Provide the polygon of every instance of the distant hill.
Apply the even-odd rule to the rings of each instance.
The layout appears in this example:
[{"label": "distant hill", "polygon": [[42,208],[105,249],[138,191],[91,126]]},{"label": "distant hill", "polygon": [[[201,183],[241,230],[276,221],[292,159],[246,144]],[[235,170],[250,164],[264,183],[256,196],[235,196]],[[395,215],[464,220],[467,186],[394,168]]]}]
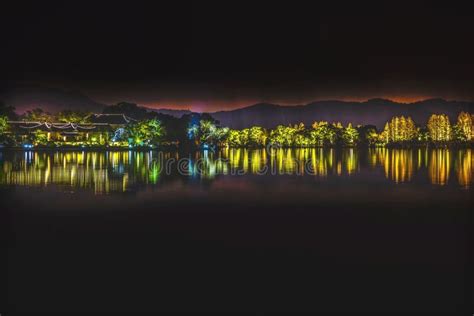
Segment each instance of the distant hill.
[{"label": "distant hill", "polygon": [[193,113],[192,111],[188,110],[184,110],[166,109],[158,109],[146,108],[150,111],[152,111],[158,113],[169,115],[179,118],[184,115]]},{"label": "distant hill", "polygon": [[[459,112],[463,111],[474,112],[474,102],[454,101],[449,101],[442,99],[432,99],[411,103],[399,103],[384,99],[371,99],[363,102],[352,102],[332,100],[314,102],[304,105],[285,106],[268,103],[261,103],[230,111],[221,111],[210,113],[215,119],[219,120],[222,126],[227,126],[238,129],[257,125],[270,128],[280,124],[286,125],[302,122],[306,125],[322,120],[332,122],[340,122],[344,124],[351,122],[355,125],[360,124],[372,124],[382,129],[385,122],[395,115],[411,116],[414,121],[419,124],[425,124],[432,113],[446,113],[454,123]],[[0,101],[17,109],[18,114],[35,107],[40,107],[49,112],[55,112],[65,109],[88,111],[100,113],[106,108],[105,104],[98,103],[78,91],[24,85],[12,87],[5,93],[0,93]],[[146,113],[146,110],[173,116],[178,118],[185,114],[192,114],[190,110],[158,109],[141,107]]]},{"label": "distant hill", "polygon": [[[91,99],[79,91],[75,90],[54,88],[31,85],[17,85],[7,88],[5,92],[0,92],[0,101],[7,105],[15,107],[18,115],[28,110],[39,107],[48,112],[54,113],[65,109],[99,113],[101,113],[108,105],[97,102]],[[191,110],[157,109],[142,107],[146,110],[173,116],[178,118],[185,114],[191,114]]]},{"label": "distant hill", "polygon": [[68,90],[55,88],[51,88],[29,85],[19,85],[14,87],[10,87],[7,91],[0,94],[0,100],[9,106],[13,106],[16,108],[16,112],[20,114],[33,108],[39,107],[52,113],[67,109],[82,111],[101,112],[106,105],[94,101],[77,90]]},{"label": "distant hill", "polygon": [[262,103],[243,108],[230,111],[222,111],[211,113],[214,118],[220,121],[221,125],[239,129],[257,125],[270,128],[280,124],[286,125],[302,122],[306,125],[322,120],[332,122],[340,122],[344,124],[351,122],[355,125],[360,124],[364,125],[369,124],[375,125],[380,129],[392,117],[396,115],[411,116],[414,121],[419,124],[425,124],[432,113],[446,113],[453,122],[460,111],[474,112],[474,102],[447,101],[442,99],[432,99],[411,103],[399,103],[383,99],[372,99],[364,102],[351,102],[331,100],[314,102],[304,105],[284,106],[267,103]]}]

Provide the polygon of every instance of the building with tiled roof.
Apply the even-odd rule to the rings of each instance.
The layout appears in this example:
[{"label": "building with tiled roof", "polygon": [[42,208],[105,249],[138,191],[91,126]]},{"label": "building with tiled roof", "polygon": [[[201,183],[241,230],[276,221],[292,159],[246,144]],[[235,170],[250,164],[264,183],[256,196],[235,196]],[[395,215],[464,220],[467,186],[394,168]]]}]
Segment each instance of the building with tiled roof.
[{"label": "building with tiled roof", "polygon": [[40,132],[46,133],[47,141],[84,141],[88,140],[92,137],[102,140],[110,139],[115,134],[117,130],[125,127],[129,124],[137,121],[123,114],[91,114],[88,118],[88,123],[76,123],[27,121],[23,120],[19,121],[8,121],[11,128],[11,132],[20,142],[24,142],[31,138],[30,136],[35,133]]}]

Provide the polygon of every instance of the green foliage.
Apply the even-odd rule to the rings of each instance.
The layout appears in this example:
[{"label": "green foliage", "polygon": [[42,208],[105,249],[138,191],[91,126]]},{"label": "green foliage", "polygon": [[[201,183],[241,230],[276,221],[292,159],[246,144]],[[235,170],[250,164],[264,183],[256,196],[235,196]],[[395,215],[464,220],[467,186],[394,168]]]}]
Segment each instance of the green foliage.
[{"label": "green foliage", "polygon": [[56,114],[56,119],[58,122],[73,123],[79,123],[83,124],[85,123],[89,123],[90,121],[89,116],[90,118],[90,113],[77,111],[67,110],[65,110],[60,112]]},{"label": "green foliage", "polygon": [[47,132],[46,132],[39,130],[35,130],[33,133],[33,143],[36,145],[47,145],[48,143],[48,137]]},{"label": "green foliage", "polygon": [[7,132],[9,128],[8,119],[6,116],[0,116],[0,134],[2,135]]},{"label": "green foliage", "polygon": [[307,147],[311,145],[311,139],[305,134],[307,133],[296,132],[293,139],[293,146],[300,147]]},{"label": "green foliage", "polygon": [[195,124],[191,125],[188,129],[188,134],[190,138],[194,139],[197,144],[201,144],[203,143],[207,144],[211,144],[215,135],[217,128],[213,121],[207,120],[200,120],[198,124]]},{"label": "green foliage", "polygon": [[359,134],[357,130],[358,129],[353,128],[351,123],[349,123],[345,129],[343,131],[342,136],[342,140],[344,144],[349,146],[356,145],[359,139]]},{"label": "green foliage", "polygon": [[248,145],[252,147],[260,147],[265,146],[266,141],[267,137],[265,129],[261,127],[257,126],[254,126],[249,129],[248,130]]},{"label": "green foliage", "polygon": [[462,142],[467,142],[468,140],[466,136],[467,136],[460,125],[457,124],[453,126],[452,131],[452,138],[454,141],[464,143]]},{"label": "green foliage", "polygon": [[319,122],[314,122],[312,126],[312,130],[310,132],[311,145],[321,146],[328,145],[334,145],[336,142],[336,131],[337,127],[334,125],[330,125],[328,122],[323,121]]},{"label": "green foliage", "polygon": [[215,139],[215,134],[217,130],[216,126],[212,121],[208,120],[201,120],[200,123],[199,130],[198,134],[200,135],[199,138],[200,143],[213,144]]},{"label": "green foliage", "polygon": [[227,139],[227,144],[231,147],[241,147],[242,145],[242,144],[240,136],[240,131],[231,129],[228,134]]},{"label": "green foliage", "polygon": [[5,142],[7,139],[7,133],[9,130],[8,118],[5,116],[0,116],[0,142]]},{"label": "green foliage", "polygon": [[361,131],[364,133],[363,138],[364,142],[368,145],[370,146],[379,145],[379,144],[381,140],[380,136],[378,133],[376,128],[374,127],[369,127],[364,129],[363,129],[358,133],[361,134]]},{"label": "green foliage", "polygon": [[218,145],[224,143],[229,136],[230,130],[226,127],[222,128],[217,126],[215,120],[205,119],[201,119],[198,124],[194,124],[188,127],[188,136],[195,141],[196,144]]},{"label": "green foliage", "polygon": [[108,143],[109,139],[109,134],[106,132],[92,132],[91,134],[90,132],[87,142],[88,145],[98,146],[102,146]]},{"label": "green foliage", "polygon": [[159,120],[153,119],[136,122],[127,126],[127,130],[128,134],[131,139],[132,144],[136,145],[155,144],[159,143],[164,135],[165,131]]},{"label": "green foliage", "polygon": [[[353,127],[350,122],[345,128],[341,123],[331,123],[324,121],[316,121],[307,129],[303,123],[287,126],[281,124],[269,131],[259,126],[254,126],[240,130],[232,130],[226,127],[220,127],[218,122],[207,113],[199,114],[195,113],[185,114],[180,118],[154,112],[130,103],[121,103],[106,108],[103,113],[121,113],[139,120],[124,128],[125,132],[121,138],[114,139],[115,145],[120,143],[137,145],[162,144],[178,144],[183,147],[204,144],[215,146],[227,145],[231,147],[263,147],[268,144],[277,145],[283,147],[303,147],[343,145],[350,146],[361,144],[372,146],[377,146],[395,143],[403,143],[451,142],[466,143],[474,141],[473,114],[461,112],[458,117],[455,125],[451,125],[448,116],[444,114],[433,114],[425,127],[418,127],[410,117],[396,116],[386,123],[382,132],[378,133],[376,127],[371,125]],[[38,107],[25,113],[21,119],[36,122],[67,122],[82,124],[89,122],[89,115],[85,112],[66,110],[53,116]],[[4,142],[8,134],[8,119],[13,116],[15,110],[0,103],[0,141]],[[102,145],[107,144],[110,137],[115,135],[111,132],[90,133],[87,144]],[[47,133],[39,131],[31,132],[31,141],[40,144],[49,143]],[[13,144],[16,138],[11,138]]]},{"label": "green foliage", "polygon": [[346,145],[354,145],[358,143],[359,132],[349,124],[347,128],[343,128],[340,123],[330,124],[327,122],[315,122],[309,130],[305,128],[304,124],[300,123],[293,126],[288,126],[278,125],[275,129],[271,130],[268,139],[271,144],[286,147],[300,147],[319,146],[334,145],[338,143],[342,143]]},{"label": "green foliage", "polygon": [[288,126],[278,125],[275,129],[271,130],[269,137],[269,139],[270,143],[274,145],[286,147],[290,147],[293,146],[293,139],[296,132],[296,129],[290,126]]},{"label": "green foliage", "polygon": [[215,133],[214,138],[218,145],[224,143],[227,138],[229,132],[229,128],[227,127],[222,127],[224,128],[217,127]]},{"label": "green foliage", "polygon": [[252,127],[241,130],[231,130],[228,132],[227,143],[230,147],[261,147],[265,146],[267,138],[267,134],[265,129],[257,126]]}]

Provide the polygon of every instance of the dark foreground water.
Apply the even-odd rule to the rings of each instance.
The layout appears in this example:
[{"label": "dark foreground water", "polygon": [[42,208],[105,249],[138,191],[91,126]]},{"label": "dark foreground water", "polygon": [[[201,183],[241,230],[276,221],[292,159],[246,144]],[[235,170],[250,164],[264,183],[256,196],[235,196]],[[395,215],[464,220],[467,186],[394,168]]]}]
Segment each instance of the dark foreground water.
[{"label": "dark foreground water", "polygon": [[6,241],[5,282],[7,293],[0,312],[73,311],[83,313],[109,311],[249,311],[418,312],[466,313],[472,309],[473,247],[472,216],[472,197],[474,154],[469,150],[310,149],[280,150],[224,150],[218,153],[104,152],[0,152],[1,228],[2,240]]}]

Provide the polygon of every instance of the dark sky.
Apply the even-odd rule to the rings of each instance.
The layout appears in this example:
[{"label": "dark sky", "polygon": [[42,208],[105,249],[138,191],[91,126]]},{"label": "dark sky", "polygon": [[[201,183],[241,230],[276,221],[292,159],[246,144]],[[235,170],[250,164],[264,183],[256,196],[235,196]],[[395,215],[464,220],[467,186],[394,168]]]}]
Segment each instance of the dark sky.
[{"label": "dark sky", "polygon": [[212,110],[235,107],[263,101],[291,104],[323,99],[361,100],[373,97],[383,97],[404,101],[433,97],[474,100],[474,17],[467,8],[422,5],[398,6],[368,6],[342,4],[303,6],[273,3],[261,5],[224,2],[207,6],[197,2],[193,5],[177,2],[152,6],[113,3],[88,5],[83,2],[55,4],[37,1],[37,4],[3,8],[2,29],[2,69],[9,83],[27,83],[78,89],[96,100],[109,103],[125,100],[151,106],[191,108],[195,110]]}]

